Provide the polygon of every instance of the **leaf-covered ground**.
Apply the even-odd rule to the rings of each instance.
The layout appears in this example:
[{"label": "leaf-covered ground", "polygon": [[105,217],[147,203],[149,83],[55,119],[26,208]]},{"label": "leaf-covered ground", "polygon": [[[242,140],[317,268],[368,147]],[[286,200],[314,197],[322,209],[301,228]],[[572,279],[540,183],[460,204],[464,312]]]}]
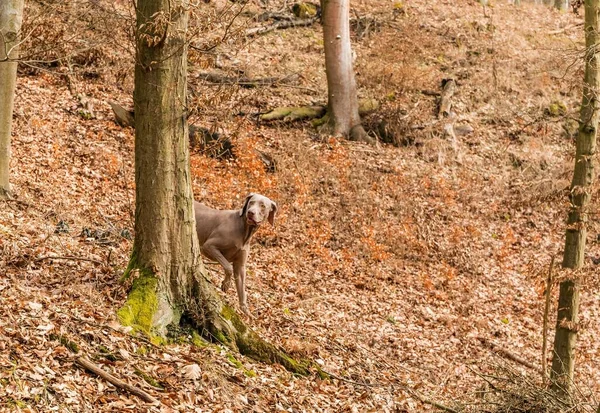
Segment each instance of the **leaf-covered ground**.
[{"label": "leaf-covered ground", "polygon": [[[559,269],[574,147],[573,130],[581,94],[582,18],[529,3],[518,7],[502,1],[485,8],[474,1],[393,3],[376,0],[353,2],[354,33],[355,63],[360,96],[379,99],[382,108],[364,119],[371,131],[384,119],[399,145],[366,146],[316,134],[309,123],[260,123],[254,115],[277,106],[325,103],[326,93],[322,35],[320,25],[276,31],[244,40],[244,29],[268,23],[252,18],[267,9],[259,5],[219,2],[203,5],[192,20],[193,39],[190,54],[191,121],[232,138],[236,159],[215,160],[194,149],[191,161],[195,198],[218,208],[238,208],[248,192],[260,192],[276,200],[280,208],[275,228],[262,228],[254,241],[248,276],[249,304],[254,316],[249,322],[265,337],[300,358],[312,358],[334,378],[294,377],[281,367],[258,364],[216,345],[193,345],[192,337],[168,346],[156,346],[120,327],[114,314],[125,300],[128,284],[119,282],[132,247],[134,201],[133,130],[116,126],[108,101],[131,105],[133,56],[126,36],[130,12],[125,3],[92,2],[82,9],[75,0],[54,8],[55,15],[30,5],[27,29],[35,28],[26,45],[50,61],[55,49],[36,49],[44,39],[63,39],[68,26],[81,36],[59,44],[70,57],[41,65],[33,59],[20,72],[15,104],[12,177],[16,200],[0,204],[0,409],[30,411],[364,412],[409,412],[435,409],[424,398],[461,410],[492,411],[503,400],[487,382],[508,366],[531,383],[540,384],[544,288],[552,255],[556,257],[555,279],[564,276]],[[576,378],[581,399],[592,399],[599,382],[597,329],[600,306],[596,265],[600,254],[595,202],[591,217],[582,301]],[[159,399],[162,407],[144,405],[141,400],[80,369],[73,361],[81,355]],[[208,71],[262,78],[292,79],[254,88],[206,83],[200,73]],[[452,119],[438,119],[436,105],[443,78],[457,79]],[[534,365],[532,369],[498,355],[492,349],[503,349]],[[276,162],[276,172],[267,172],[256,150],[269,154]],[[215,283],[223,277],[219,266],[207,264]],[[455,138],[444,132],[448,123],[454,124]],[[270,12],[284,7],[283,3],[269,3]],[[550,310],[550,327],[555,324],[555,307]],[[238,21],[229,27],[228,18],[239,14]],[[234,291],[225,298],[235,304]]]}]

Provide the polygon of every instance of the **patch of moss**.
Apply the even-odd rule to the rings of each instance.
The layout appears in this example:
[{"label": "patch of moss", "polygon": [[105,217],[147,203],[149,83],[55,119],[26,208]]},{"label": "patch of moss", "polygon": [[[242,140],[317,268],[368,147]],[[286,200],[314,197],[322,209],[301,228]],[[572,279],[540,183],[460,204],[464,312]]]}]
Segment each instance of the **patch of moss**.
[{"label": "patch of moss", "polygon": [[209,343],[195,331],[192,331],[191,338],[191,343],[194,345],[198,347],[206,347],[210,344]]},{"label": "patch of moss", "polygon": [[552,117],[556,117],[563,116],[567,114],[567,108],[565,103],[561,101],[555,100],[557,101],[554,101],[546,108],[545,113],[550,116]]},{"label": "patch of moss", "polygon": [[239,369],[241,369],[243,368],[243,364],[238,360],[230,353],[228,353],[227,356],[228,361],[234,366]]},{"label": "patch of moss", "polygon": [[120,358],[113,354],[109,349],[104,346],[100,345],[98,348],[99,351],[101,356],[110,361],[115,362],[119,360]]},{"label": "patch of moss", "polygon": [[310,18],[316,16],[318,11],[316,5],[311,3],[300,2],[296,3],[292,6],[292,11],[295,16],[302,19]]},{"label": "patch of moss", "polygon": [[9,397],[6,401],[6,406],[11,407],[15,407],[20,409],[24,409],[28,406],[26,402],[23,401],[18,399],[14,399]]},{"label": "patch of moss", "polygon": [[244,372],[245,375],[250,378],[253,378],[257,376],[257,374],[254,370],[250,369],[251,370],[245,369]]},{"label": "patch of moss", "polygon": [[126,281],[130,277],[131,273],[131,271],[137,268],[137,252],[135,248],[134,248],[130,257],[130,259],[128,265],[123,274],[120,280],[122,282]]},{"label": "patch of moss", "polygon": [[143,356],[148,354],[148,350],[147,347],[143,346],[139,346],[135,351],[136,354],[141,355]]},{"label": "patch of moss", "polygon": [[152,337],[151,331],[153,318],[158,306],[157,289],[158,280],[149,270],[140,270],[140,274],[138,278],[134,280],[131,290],[125,303],[122,308],[118,310],[117,315],[121,325],[133,327],[134,332],[140,331],[150,336],[152,341],[157,338],[163,344],[164,339],[157,337]]},{"label": "patch of moss", "polygon": [[52,340],[58,341],[59,342],[73,353],[77,353],[79,352],[79,348],[78,344],[72,341],[67,337],[63,335],[59,334],[50,334],[49,338]]},{"label": "patch of moss", "polygon": [[139,376],[145,381],[152,386],[157,388],[164,389],[164,386],[150,375],[141,370],[137,368],[135,368],[135,374]]}]

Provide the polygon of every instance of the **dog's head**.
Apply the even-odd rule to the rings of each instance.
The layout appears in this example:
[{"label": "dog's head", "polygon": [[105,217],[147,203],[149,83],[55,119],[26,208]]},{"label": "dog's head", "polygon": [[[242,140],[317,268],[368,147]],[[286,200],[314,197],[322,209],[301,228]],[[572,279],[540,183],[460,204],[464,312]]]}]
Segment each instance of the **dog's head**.
[{"label": "dog's head", "polygon": [[259,226],[266,218],[272,226],[273,225],[277,208],[277,204],[268,198],[260,194],[250,193],[246,198],[242,209],[239,216],[243,217],[248,225]]}]

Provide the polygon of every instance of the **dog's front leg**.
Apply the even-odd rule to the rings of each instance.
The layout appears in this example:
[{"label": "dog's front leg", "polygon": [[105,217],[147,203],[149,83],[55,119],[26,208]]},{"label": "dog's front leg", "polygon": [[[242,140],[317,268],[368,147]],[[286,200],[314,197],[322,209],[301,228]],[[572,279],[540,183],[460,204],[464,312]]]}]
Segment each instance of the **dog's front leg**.
[{"label": "dog's front leg", "polygon": [[233,273],[233,267],[231,263],[226,259],[216,247],[209,245],[205,244],[202,248],[202,253],[208,258],[216,261],[221,264],[225,271],[225,277],[221,286],[222,290],[225,292],[230,288],[231,284],[231,277]]},{"label": "dog's front leg", "polygon": [[240,308],[246,315],[250,315],[247,304],[247,298],[245,281],[246,273],[246,269],[245,267],[247,254],[248,253],[244,252],[239,260],[234,261],[234,272],[236,287],[237,292],[240,306]]}]

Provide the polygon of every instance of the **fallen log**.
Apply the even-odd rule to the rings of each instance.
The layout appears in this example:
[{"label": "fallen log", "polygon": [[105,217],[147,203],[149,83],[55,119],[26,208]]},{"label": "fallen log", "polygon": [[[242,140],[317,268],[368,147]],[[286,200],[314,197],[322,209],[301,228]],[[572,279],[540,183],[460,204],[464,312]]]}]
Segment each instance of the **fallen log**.
[{"label": "fallen log", "polygon": [[[268,121],[281,120],[288,122],[300,120],[321,118],[326,115],[327,109],[325,105],[316,105],[312,106],[288,107],[277,107],[266,113],[259,115],[260,120]],[[379,102],[374,99],[363,99],[359,101],[359,114],[362,116],[376,111],[379,107]]]}]

